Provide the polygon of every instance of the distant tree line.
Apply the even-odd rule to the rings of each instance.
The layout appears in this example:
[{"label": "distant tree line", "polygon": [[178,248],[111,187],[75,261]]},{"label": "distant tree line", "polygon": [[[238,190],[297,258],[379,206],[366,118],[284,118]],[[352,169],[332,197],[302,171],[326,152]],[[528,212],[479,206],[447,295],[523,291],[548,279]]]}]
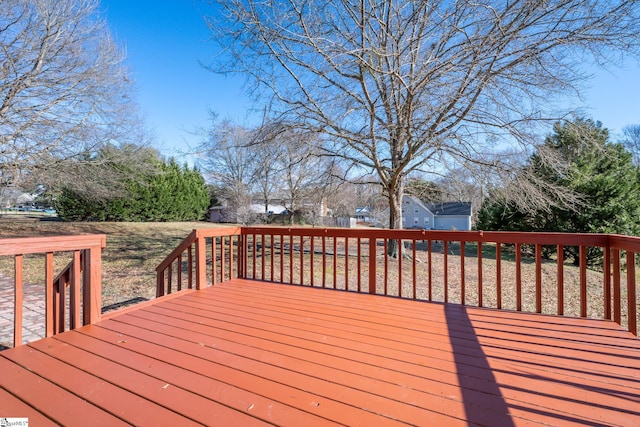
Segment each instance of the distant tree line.
[{"label": "distant tree line", "polygon": [[[97,196],[78,190],[74,187],[64,187],[55,197],[54,206],[60,218],[64,220],[85,221],[187,221],[203,219],[210,204],[209,191],[199,170],[185,165],[179,165],[174,159],[164,162],[154,150],[133,151],[138,154],[138,166],[135,170],[129,162],[109,161],[112,150],[102,150],[93,160],[112,170],[111,176],[119,176],[119,189],[111,197]],[[113,159],[122,158],[121,153]]]}]

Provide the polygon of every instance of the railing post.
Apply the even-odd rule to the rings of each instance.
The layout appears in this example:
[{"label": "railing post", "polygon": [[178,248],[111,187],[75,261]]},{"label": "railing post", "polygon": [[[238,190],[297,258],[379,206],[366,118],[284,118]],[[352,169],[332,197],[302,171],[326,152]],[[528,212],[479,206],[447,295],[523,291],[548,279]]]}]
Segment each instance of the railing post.
[{"label": "railing post", "polygon": [[369,238],[369,294],[375,294],[376,292],[376,238]]},{"label": "railing post", "polygon": [[636,301],[636,288],[635,265],[635,252],[627,251],[626,255],[627,259],[627,300],[628,308],[627,306],[628,323],[627,328],[633,335],[637,335],[637,324]]},{"label": "railing post", "polygon": [[165,271],[164,269],[157,272],[156,291],[156,297],[160,297],[165,295]]},{"label": "railing post", "polygon": [[[206,239],[199,236],[199,234],[196,230],[196,237],[195,241],[196,245],[196,289],[199,290],[206,286]],[[211,261],[215,264],[215,259]]]},{"label": "railing post", "polygon": [[621,294],[621,282],[620,267],[621,269],[620,260],[621,254],[619,249],[612,250],[613,264],[613,319],[617,324],[621,325],[621,300],[620,302]]},{"label": "railing post", "polygon": [[88,267],[85,271],[84,293],[83,295],[84,309],[83,316],[85,325],[99,322],[101,318],[101,256],[102,248],[98,246],[88,249],[87,265]]}]

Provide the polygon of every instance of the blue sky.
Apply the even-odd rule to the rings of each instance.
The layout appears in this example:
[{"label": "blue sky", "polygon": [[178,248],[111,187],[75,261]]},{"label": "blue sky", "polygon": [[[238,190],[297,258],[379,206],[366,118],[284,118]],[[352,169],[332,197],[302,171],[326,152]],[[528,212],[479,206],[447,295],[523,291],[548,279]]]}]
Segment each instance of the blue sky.
[{"label": "blue sky", "polygon": [[[200,63],[210,63],[216,52],[215,44],[208,42],[210,34],[202,18],[201,2],[187,0],[102,0],[102,8],[115,38],[126,50],[130,67],[137,86],[137,99],[146,123],[156,136],[156,146],[164,155],[187,159],[180,156],[198,143],[198,139],[192,132],[208,124],[208,111],[213,110],[223,118],[230,118],[239,123],[251,123],[251,116],[247,114],[251,106],[250,100],[243,92],[241,79],[237,77],[227,77],[215,74],[203,68]],[[640,124],[640,65],[635,61],[628,61],[625,69],[610,72],[597,70],[595,79],[590,82],[591,89],[586,91],[582,103],[576,100],[566,101],[573,107],[581,107],[593,118],[600,121],[615,134],[620,133],[623,127],[630,124]]]},{"label": "blue sky", "polygon": [[159,1],[137,0],[102,0],[101,5],[112,33],[119,44],[123,46],[127,54],[127,62],[135,79],[137,100],[146,123],[155,136],[157,148],[165,155],[178,157],[198,143],[198,138],[192,134],[196,129],[208,125],[208,110],[216,111],[222,118],[229,117],[241,123],[247,120],[246,113],[251,105],[247,97],[243,96],[241,79],[222,76],[204,69],[199,63],[210,63],[215,53],[215,45],[208,41],[209,31],[202,18],[201,14],[190,0],[169,0]]}]

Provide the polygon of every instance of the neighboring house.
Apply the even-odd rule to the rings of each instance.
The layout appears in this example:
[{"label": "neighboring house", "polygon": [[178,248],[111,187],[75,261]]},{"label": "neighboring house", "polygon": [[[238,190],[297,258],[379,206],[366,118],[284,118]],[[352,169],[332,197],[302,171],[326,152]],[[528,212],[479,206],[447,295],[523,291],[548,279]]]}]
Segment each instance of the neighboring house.
[{"label": "neighboring house", "polygon": [[403,228],[409,229],[414,228],[425,229],[448,230],[471,230],[471,218],[472,214],[470,202],[449,202],[430,204],[425,204],[415,196],[406,195],[403,197],[402,212]]},{"label": "neighboring house", "polygon": [[3,208],[15,207],[32,206],[34,205],[34,201],[38,196],[35,194],[23,192],[23,191],[17,188],[13,187],[2,187],[0,190],[0,207]]},{"label": "neighboring house", "polygon": [[371,217],[371,212],[369,208],[370,207],[357,207],[355,211],[355,213],[354,218],[355,218],[357,222],[362,222],[366,223],[373,222],[372,218]]},{"label": "neighboring house", "polygon": [[[226,222],[234,223],[238,221],[239,213],[228,206],[221,206],[210,207],[209,212],[209,221],[217,223]],[[265,208],[264,204],[254,203],[247,206],[243,213],[245,215],[252,215],[259,216],[265,214]],[[286,212],[286,208],[282,205],[273,205],[269,204],[268,207],[267,215],[278,215]]]}]

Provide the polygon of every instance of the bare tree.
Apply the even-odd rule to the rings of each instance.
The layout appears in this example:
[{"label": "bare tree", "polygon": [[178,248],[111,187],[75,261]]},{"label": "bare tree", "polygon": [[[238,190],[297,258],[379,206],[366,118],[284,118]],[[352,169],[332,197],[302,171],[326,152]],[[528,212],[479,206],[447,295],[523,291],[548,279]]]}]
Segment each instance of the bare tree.
[{"label": "bare tree", "polygon": [[216,9],[208,20],[215,39],[225,50],[224,61],[210,67],[216,71],[245,73],[257,98],[270,101],[283,120],[305,124],[308,129],[326,136],[323,147],[327,153],[342,158],[363,173],[375,173],[390,206],[389,226],[401,229],[401,204],[406,176],[415,170],[443,174],[444,166],[459,167],[468,161],[510,174],[510,165],[494,156],[507,144],[520,150],[519,158],[527,158],[537,133],[536,125],[563,116],[552,104],[557,95],[576,94],[584,77],[581,64],[590,59],[602,64],[611,64],[623,54],[638,54],[640,4],[635,1],[560,0],[538,1],[464,1],[382,0],[378,1],[260,0],[211,0]]},{"label": "bare tree", "polygon": [[277,142],[278,135],[282,132],[278,124],[268,123],[264,123],[253,131],[253,136],[249,146],[247,147],[253,154],[255,161],[252,179],[255,193],[259,196],[264,206],[264,214],[269,215],[269,206],[274,198],[278,198],[280,190],[283,172],[278,160],[282,157],[283,149]]},{"label": "bare tree", "polygon": [[[280,148],[277,164],[281,171],[281,178],[280,193],[285,201],[287,209],[293,214],[302,209],[305,202],[312,207],[312,216],[317,216],[316,210],[323,202],[326,184],[330,181],[330,162],[325,158],[318,156],[318,147],[313,138],[317,136],[293,129],[287,129],[277,137],[276,143]],[[292,214],[291,221],[295,219]]]},{"label": "bare tree", "polygon": [[[37,182],[44,179],[64,184],[84,183],[88,175],[80,170],[83,158],[88,158],[99,147],[110,142],[126,140],[127,143],[141,143],[140,130],[134,103],[130,100],[131,82],[123,63],[124,55],[111,38],[105,23],[98,14],[98,0],[1,0],[0,5],[0,173],[3,181],[19,184],[25,177]],[[90,174],[99,174],[100,170],[94,167]]]},{"label": "bare tree", "polygon": [[640,125],[629,125],[623,128],[623,142],[628,150],[633,154],[634,163],[637,165],[640,165]]},{"label": "bare tree", "polygon": [[222,190],[220,196],[229,203],[229,207],[235,211],[237,216],[236,220],[242,223],[251,222],[252,213],[250,208],[252,201],[252,188],[256,165],[258,160],[251,148],[251,143],[253,136],[251,130],[234,124],[228,119],[216,124],[216,116],[212,113],[212,124],[210,129],[206,131],[205,138],[202,142],[198,152],[200,166],[203,170],[215,183]]}]

